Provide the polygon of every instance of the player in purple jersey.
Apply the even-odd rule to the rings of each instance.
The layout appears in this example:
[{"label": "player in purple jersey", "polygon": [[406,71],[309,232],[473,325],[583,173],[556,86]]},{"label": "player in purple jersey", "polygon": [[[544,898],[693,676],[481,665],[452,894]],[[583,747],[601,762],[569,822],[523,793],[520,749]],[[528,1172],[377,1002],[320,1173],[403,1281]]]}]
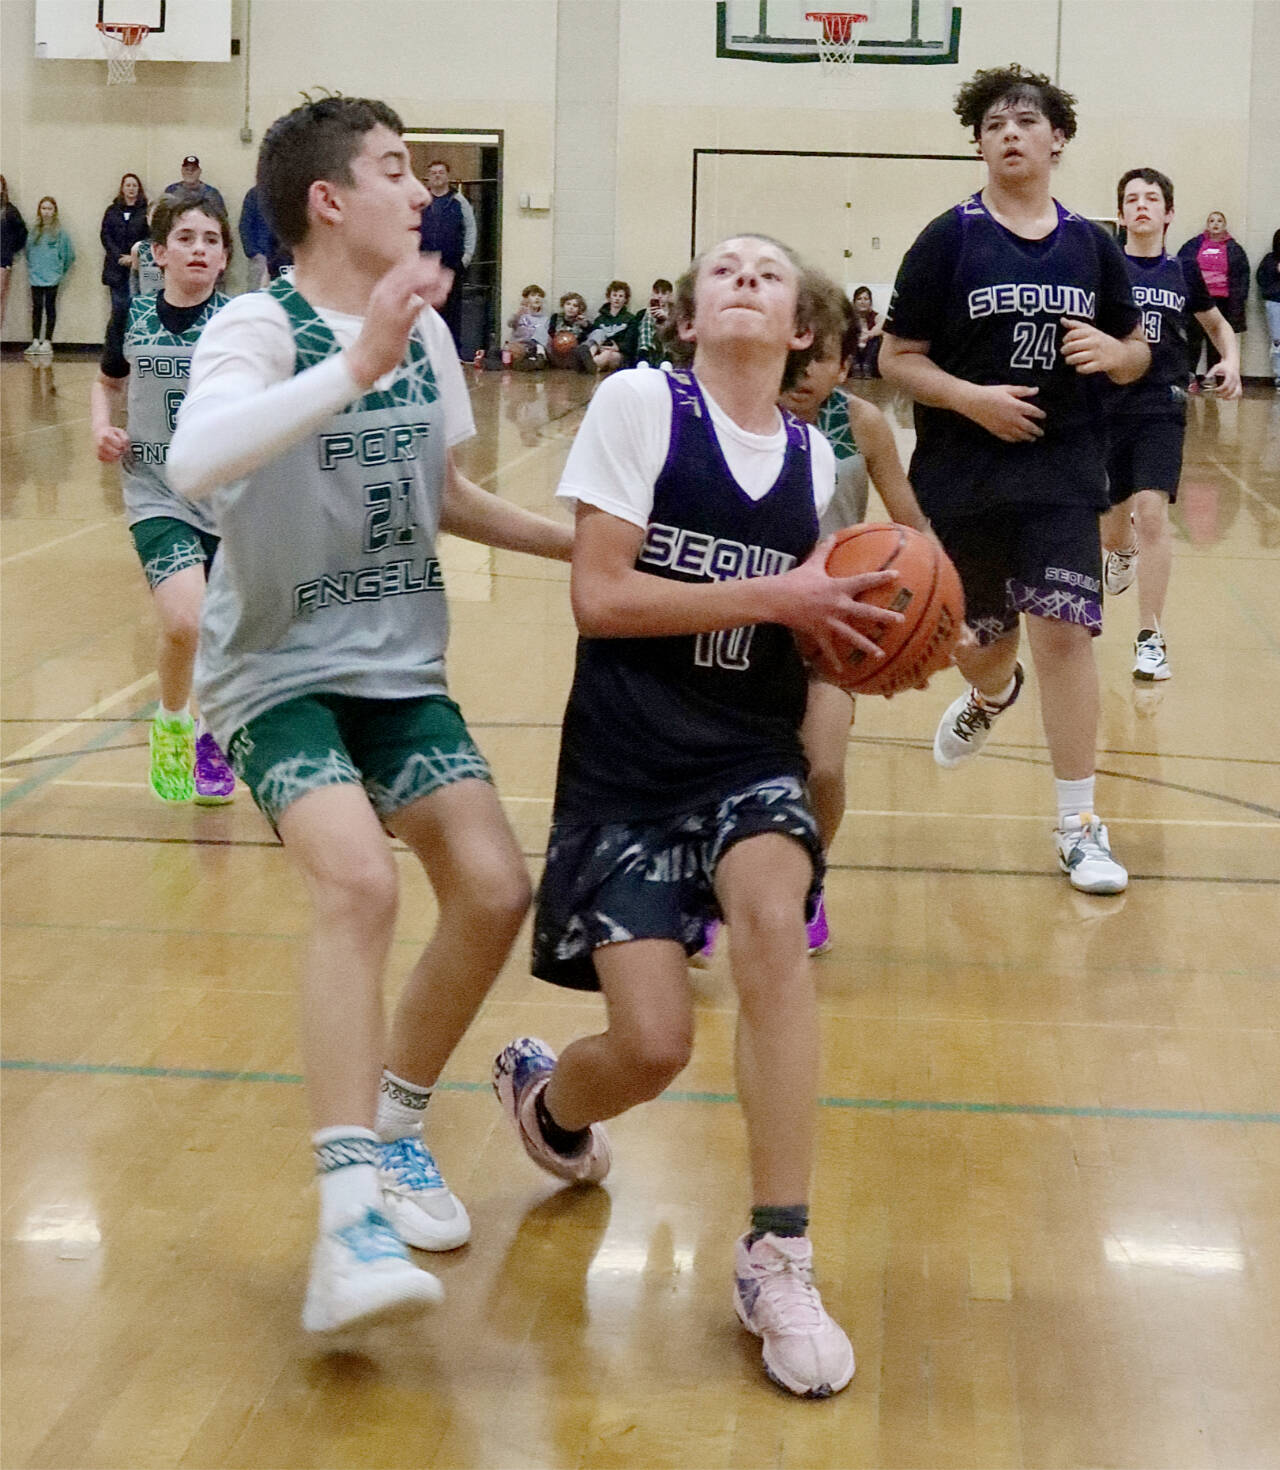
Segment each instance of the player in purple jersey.
[{"label": "player in purple jersey", "polygon": [[1118,217],[1126,232],[1124,255],[1152,355],[1152,369],[1138,382],[1107,395],[1109,492],[1112,504],[1101,524],[1105,556],[1104,581],[1107,594],[1119,595],[1137,578],[1140,629],[1135,640],[1133,678],[1144,682],[1165,680],[1171,676],[1161,622],[1172,566],[1171,504],[1176,501],[1186,424],[1187,312],[1192,313],[1222,358],[1206,375],[1206,386],[1215,379],[1219,396],[1228,400],[1241,396],[1237,337],[1209,295],[1197,270],[1188,282],[1180,261],[1165,252],[1165,236],[1175,213],[1172,181],[1154,168],[1128,170],[1117,188]]},{"label": "player in purple jersey", "polygon": [[935,736],[934,759],[950,768],[980,751],[996,717],[1016,700],[1024,678],[1017,656],[1022,615],[1039,680],[1042,716],[1054,772],[1058,817],[1054,835],[1059,863],[1075,888],[1094,893],[1123,892],[1129,876],[1110,851],[1107,830],[1093,811],[1100,690],[1091,639],[1101,628],[1101,554],[1097,517],[1107,504],[1099,377],[1126,384],[1144,374],[1151,359],[1119,249],[1104,231],[1056,202],[1050,190],[1052,168],[1076,128],[1074,99],[1047,78],[1016,66],[979,72],[959,92],[955,110],[976,141],[988,174],[984,189],[928,226],[902,261],[880,357],[882,374],[916,399],[917,444],[909,473],[918,501],[961,575],[974,641],[958,649],[955,660],[971,687],[946,710]]}]

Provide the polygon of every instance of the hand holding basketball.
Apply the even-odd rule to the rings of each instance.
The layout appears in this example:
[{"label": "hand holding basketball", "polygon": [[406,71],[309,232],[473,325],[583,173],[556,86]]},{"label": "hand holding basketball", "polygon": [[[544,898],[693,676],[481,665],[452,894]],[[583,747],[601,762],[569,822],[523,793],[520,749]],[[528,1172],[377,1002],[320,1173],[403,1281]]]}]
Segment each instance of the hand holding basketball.
[{"label": "hand holding basketball", "polygon": [[353,376],[361,387],[367,389],[378,379],[395,368],[404,356],[410,330],[425,305],[441,305],[449,294],[454,274],[442,266],[438,254],[416,254],[398,263],[386,272],[371,291],[361,332],[355,344],[347,350],[347,359]]},{"label": "hand holding basketball", "polygon": [[864,659],[878,660],[881,655],[875,639],[888,626],[901,620],[899,613],[865,600],[865,595],[893,584],[898,579],[893,572],[876,569],[860,570],[850,575],[832,576],[828,568],[828,555],[835,544],[835,537],[823,540],[800,566],[779,578],[780,587],[785,588],[786,602],[776,619],[793,630],[805,651],[815,656],[833,680],[846,669],[851,648]]},{"label": "hand holding basketball", "polygon": [[843,666],[832,680],[849,692],[888,695],[925,685],[931,676],[949,665],[964,628],[964,598],[958,574],[936,538],[897,523],[854,526],[838,534],[825,562],[832,579],[847,580],[851,573],[894,570],[899,574],[894,584],[879,583],[861,595],[866,601],[886,606],[901,613],[896,622],[878,631],[878,658],[872,660],[860,646],[845,655]]}]

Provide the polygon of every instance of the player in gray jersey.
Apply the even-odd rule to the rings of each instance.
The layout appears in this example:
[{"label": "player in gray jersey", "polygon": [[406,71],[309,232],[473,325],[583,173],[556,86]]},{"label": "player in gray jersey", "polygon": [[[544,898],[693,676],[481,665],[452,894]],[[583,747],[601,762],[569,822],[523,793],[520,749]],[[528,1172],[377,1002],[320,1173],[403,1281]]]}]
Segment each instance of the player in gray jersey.
[{"label": "player in gray jersey", "polygon": [[[150,588],[159,623],[157,656],[160,702],[150,730],[150,787],[165,802],[219,804],[232,800],[235,778],[211,732],[192,718],[190,703],[199,622],[207,573],[219,543],[210,509],[175,492],[167,482],[166,463],[177,412],[186,391],[192,354],[202,329],[227,299],[214,289],[232,248],[228,221],[210,202],[175,193],[158,202],[151,217],[156,258],[166,272],[161,293],[134,297],[122,346],[108,340],[91,394],[92,433],[99,461],[122,464],[124,500],[128,524]],[[112,424],[127,393],[127,429]]]},{"label": "player in gray jersey", "polygon": [[[468,393],[449,331],[431,305],[446,299],[451,275],[417,248],[425,189],[413,174],[398,117],[383,103],[333,96],[296,109],[267,130],[257,168],[258,199],[278,238],[295,253],[295,275],[229,303],[200,344],[170,457],[170,479],[183,493],[211,499],[222,540],[203,619],[196,681],[203,709],[306,882],[314,914],[302,981],[302,1042],[320,1197],[320,1227],[302,1319],[308,1331],[327,1332],[418,1312],[443,1296],[440,1282],[410,1261],[405,1246],[451,1250],[470,1238],[467,1212],[446,1186],[420,1131],[432,1087],[508,955],[530,901],[530,878],[493,786],[445,683],[447,612],[436,539],[442,529],[493,546],[568,560],[572,531],[485,493],[458,472],[452,448],[474,433]],[[404,986],[389,1037],[384,1032],[380,989],[397,905],[397,874],[386,832],[404,841],[425,866],[439,905],[437,929]]]}]

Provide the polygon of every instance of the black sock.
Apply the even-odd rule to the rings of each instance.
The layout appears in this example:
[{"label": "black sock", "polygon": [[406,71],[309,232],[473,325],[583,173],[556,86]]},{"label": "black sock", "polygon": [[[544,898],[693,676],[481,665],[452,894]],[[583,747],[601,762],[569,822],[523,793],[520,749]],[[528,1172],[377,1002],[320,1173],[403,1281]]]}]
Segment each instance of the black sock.
[{"label": "black sock", "polygon": [[780,1237],[801,1237],[806,1234],[809,1221],[809,1209],[807,1203],[787,1206],[769,1205],[753,1207],[751,1213],[751,1229],[748,1239],[748,1246],[753,1245],[767,1233]]},{"label": "black sock", "polygon": [[535,1098],[534,1109],[539,1126],[545,1140],[556,1152],[566,1156],[576,1155],[587,1145],[590,1129],[566,1130],[556,1123],[545,1104],[545,1086]]}]

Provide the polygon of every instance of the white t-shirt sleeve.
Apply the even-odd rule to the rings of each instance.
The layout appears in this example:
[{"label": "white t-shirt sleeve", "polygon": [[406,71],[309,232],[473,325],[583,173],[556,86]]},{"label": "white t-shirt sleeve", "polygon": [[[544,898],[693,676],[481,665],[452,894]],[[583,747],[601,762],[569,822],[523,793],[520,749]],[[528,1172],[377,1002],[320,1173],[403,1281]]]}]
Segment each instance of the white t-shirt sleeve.
[{"label": "white t-shirt sleeve", "polygon": [[361,391],[350,372],[345,355],[338,354],[294,376],[295,347],[287,316],[277,301],[262,291],[237,297],[214,315],[202,332],[193,353],[188,391],[181,407],[166,463],[166,481],[182,495],[200,496],[243,477],[287,449],[353,400]]},{"label": "white t-shirt sleeve", "polygon": [[454,341],[446,323],[433,308],[425,308],[418,318],[418,325],[426,345],[433,372],[440,389],[444,415],[446,442],[451,448],[475,436],[476,432],[470,397]]},{"label": "white t-shirt sleeve", "polygon": [[812,466],[815,501],[815,508],[820,519],[834,497],[836,484],[836,464],[834,451],[829,441],[814,425],[807,425]]},{"label": "white t-shirt sleeve", "polygon": [[620,372],[606,379],[597,389],[574,441],[556,496],[589,504],[642,529],[647,527],[653,504],[654,485],[666,461],[671,429],[671,394],[664,374],[647,368]]}]

